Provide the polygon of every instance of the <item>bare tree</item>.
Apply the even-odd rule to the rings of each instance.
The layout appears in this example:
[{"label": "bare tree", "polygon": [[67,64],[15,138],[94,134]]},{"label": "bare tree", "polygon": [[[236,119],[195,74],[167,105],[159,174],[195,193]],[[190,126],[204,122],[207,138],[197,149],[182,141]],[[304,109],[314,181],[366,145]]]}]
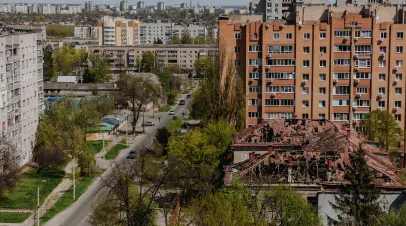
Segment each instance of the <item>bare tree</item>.
[{"label": "bare tree", "polygon": [[117,98],[119,102],[130,102],[132,106],[133,118],[132,124],[133,128],[133,132],[135,132],[135,127],[137,124],[141,112],[145,106],[154,101],[159,97],[160,92],[160,88],[158,84],[154,82],[151,78],[146,78],[145,76],[129,75],[126,74],[121,76],[120,80],[118,82],[118,86],[120,90]]},{"label": "bare tree", "polygon": [[19,177],[19,169],[14,155],[15,151],[14,147],[8,142],[4,138],[0,138],[0,198],[2,198],[4,194],[5,191],[14,187]]}]

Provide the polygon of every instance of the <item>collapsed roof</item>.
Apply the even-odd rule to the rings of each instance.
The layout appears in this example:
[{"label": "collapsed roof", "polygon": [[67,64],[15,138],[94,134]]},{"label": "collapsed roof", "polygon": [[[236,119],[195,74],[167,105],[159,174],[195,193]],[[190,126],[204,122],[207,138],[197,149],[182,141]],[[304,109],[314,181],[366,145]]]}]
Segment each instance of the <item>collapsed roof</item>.
[{"label": "collapsed roof", "polygon": [[323,186],[345,184],[344,169],[351,166],[351,153],[361,146],[366,152],[366,160],[369,167],[376,172],[376,182],[379,187],[396,188],[405,188],[397,175],[398,169],[388,157],[388,155],[372,142],[366,142],[359,133],[350,130],[344,125],[340,127],[328,120],[322,119],[317,120],[307,119],[277,119],[264,122],[235,134],[231,148],[235,160],[237,155],[248,152],[249,158],[240,162],[236,161],[232,165],[226,166],[224,182],[228,186],[233,179],[255,183],[279,183],[302,184],[315,184]]}]

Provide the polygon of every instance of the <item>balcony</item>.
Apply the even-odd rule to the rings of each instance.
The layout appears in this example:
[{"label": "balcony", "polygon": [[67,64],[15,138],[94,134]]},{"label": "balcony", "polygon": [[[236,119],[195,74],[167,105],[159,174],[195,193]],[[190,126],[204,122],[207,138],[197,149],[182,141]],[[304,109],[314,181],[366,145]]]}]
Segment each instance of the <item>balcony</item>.
[{"label": "balcony", "polygon": [[20,101],[21,99],[21,95],[19,94],[17,95],[16,95],[13,97],[12,97],[10,102],[13,103],[17,101]]},{"label": "balcony", "polygon": [[6,61],[8,62],[6,63],[12,63],[13,61],[13,57],[12,56],[8,56]]},{"label": "balcony", "polygon": [[20,59],[20,55],[16,54],[17,55],[13,55],[13,60],[15,61],[19,61]]},{"label": "balcony", "polygon": [[16,68],[15,70],[14,68],[14,74],[19,74],[21,72],[20,68]]},{"label": "balcony", "polygon": [[13,111],[11,111],[7,113],[7,117],[8,119],[16,117],[15,116],[15,112]]},{"label": "balcony", "polygon": [[21,113],[21,112],[20,108],[17,108],[14,110],[15,114],[16,115],[20,115]]},{"label": "balcony", "polygon": [[42,56],[42,50],[37,50],[37,56]]}]

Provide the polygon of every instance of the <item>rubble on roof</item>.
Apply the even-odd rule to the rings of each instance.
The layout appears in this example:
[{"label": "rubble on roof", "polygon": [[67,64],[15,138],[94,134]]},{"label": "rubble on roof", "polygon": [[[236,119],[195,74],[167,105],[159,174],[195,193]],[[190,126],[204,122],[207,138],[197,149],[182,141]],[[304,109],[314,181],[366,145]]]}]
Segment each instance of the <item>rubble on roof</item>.
[{"label": "rubble on roof", "polygon": [[234,179],[256,183],[279,183],[316,184],[324,186],[345,183],[344,174],[345,167],[351,167],[351,152],[362,146],[366,153],[366,158],[368,166],[377,173],[377,183],[380,187],[405,188],[397,175],[398,169],[383,151],[379,147],[365,143],[363,138],[360,134],[348,129],[345,125],[341,127],[328,120],[321,119],[317,120],[305,119],[277,119],[264,122],[235,134],[231,148],[235,156],[240,153],[249,153],[249,159],[226,166],[224,182],[227,186]]}]

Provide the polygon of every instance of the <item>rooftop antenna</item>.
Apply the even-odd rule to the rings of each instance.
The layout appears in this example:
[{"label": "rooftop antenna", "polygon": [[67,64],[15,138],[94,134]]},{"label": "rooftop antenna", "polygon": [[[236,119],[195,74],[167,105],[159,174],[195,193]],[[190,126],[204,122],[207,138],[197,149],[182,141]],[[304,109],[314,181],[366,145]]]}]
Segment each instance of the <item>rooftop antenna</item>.
[{"label": "rooftop antenna", "polygon": [[192,0],[190,0],[190,6],[188,7],[192,8]]}]

